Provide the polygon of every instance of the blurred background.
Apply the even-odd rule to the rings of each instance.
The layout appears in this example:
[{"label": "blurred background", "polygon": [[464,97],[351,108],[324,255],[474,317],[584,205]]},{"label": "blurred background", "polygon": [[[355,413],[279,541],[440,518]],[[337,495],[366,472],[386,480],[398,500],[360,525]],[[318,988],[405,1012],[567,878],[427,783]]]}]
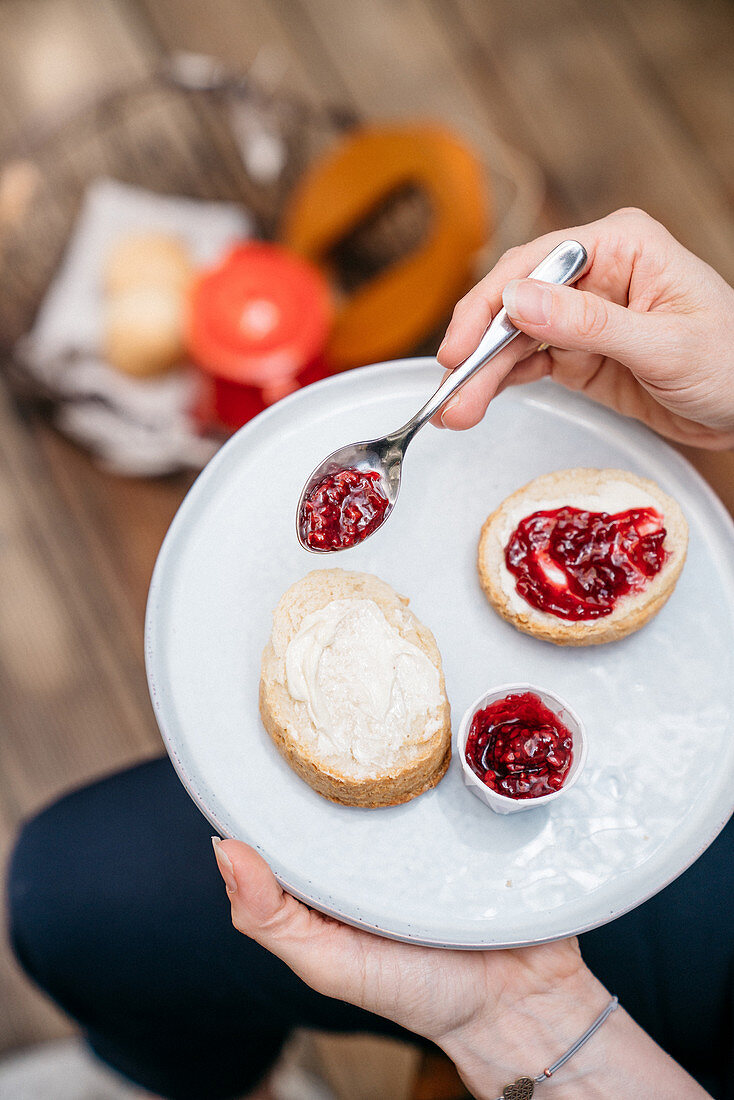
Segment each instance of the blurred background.
[{"label": "blurred background", "polygon": [[[216,0],[3,0],[0,9],[0,715],[0,856],[6,860],[18,822],[69,786],[161,752],[143,669],[142,628],[148,583],[161,539],[196,472],[235,427],[300,384],[372,361],[434,350],[455,299],[508,247],[546,230],[586,222],[621,206],[641,206],[734,283],[734,6],[723,0]],[[329,1039],[311,1050],[338,1097],[440,1097],[461,1095],[447,1068],[404,1051]],[[0,1057],[71,1033],[70,1025],[22,978],[3,940],[0,946]],[[734,456],[683,450],[734,511]]]}]

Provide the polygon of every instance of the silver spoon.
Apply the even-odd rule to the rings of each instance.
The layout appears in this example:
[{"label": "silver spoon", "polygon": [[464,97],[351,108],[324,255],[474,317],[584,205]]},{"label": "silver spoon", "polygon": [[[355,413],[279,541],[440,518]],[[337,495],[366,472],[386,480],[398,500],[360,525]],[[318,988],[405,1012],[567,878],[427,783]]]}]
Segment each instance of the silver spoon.
[{"label": "silver spoon", "polygon": [[[346,445],[333,452],[316,467],[307,480],[299,499],[296,514],[296,531],[301,546],[313,553],[332,553],[342,548],[310,546],[306,540],[304,524],[304,502],[311,491],[327,477],[347,468],[379,472],[382,489],[389,503],[376,530],[384,523],[394,508],[400,488],[402,462],[407,447],[417,433],[447,402],[461,388],[491,359],[509,344],[519,333],[509,319],[504,306],[492,320],[475,351],[446,378],[427,402],[406,424],[384,437]],[[587,253],[580,243],[569,240],[558,245],[528,276],[548,283],[570,284],[580,276],[587,262]]]}]

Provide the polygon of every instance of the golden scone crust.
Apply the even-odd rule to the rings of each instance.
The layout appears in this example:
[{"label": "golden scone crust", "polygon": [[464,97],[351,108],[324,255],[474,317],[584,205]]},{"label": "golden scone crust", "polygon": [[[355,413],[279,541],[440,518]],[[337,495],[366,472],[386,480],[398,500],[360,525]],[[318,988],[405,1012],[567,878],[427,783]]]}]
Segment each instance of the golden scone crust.
[{"label": "golden scone crust", "polygon": [[103,313],[103,353],[107,361],[118,370],[133,376],[144,377],[161,373],[179,364],[184,354],[183,333],[183,299],[179,292],[162,287],[141,286],[118,294],[106,302]]},{"label": "golden scone crust", "polygon": [[106,295],[113,296],[143,286],[160,288],[183,293],[192,281],[194,270],[187,245],[177,237],[161,233],[131,234],[120,237],[110,248],[106,258],[103,273],[103,282]]},{"label": "golden scone crust", "polygon": [[[671,595],[685,562],[688,538],[688,526],[679,505],[653,481],[622,470],[574,468],[540,476],[510,495],[485,521],[480,535],[477,562],[481,586],[490,603],[501,616],[521,631],[558,645],[580,646],[606,643],[620,639],[638,630],[654,617]],[[644,493],[663,515],[666,532],[664,547],[668,556],[660,571],[641,592],[622,597],[610,615],[594,620],[568,621],[535,608],[515,593],[515,578],[507,571],[504,559],[505,545],[513,515],[519,519],[536,511],[545,500],[563,500],[573,507],[574,495],[599,495],[598,511],[603,511],[605,487],[623,481]]]},{"label": "golden scone crust", "polygon": [[104,287],[102,348],[104,356],[113,367],[127,374],[140,377],[158,374],[177,365],[184,355],[184,312],[187,294],[194,272],[187,245],[177,237],[159,233],[126,234],[116,241],[107,254],[103,272]]},{"label": "golden scone crust", "polygon": [[[436,785],[446,772],[451,756],[450,708],[446,695],[440,654],[432,633],[408,609],[408,599],[397,594],[385,582],[370,574],[331,569],[312,571],[286,591],[274,612],[272,633],[263,653],[260,686],[260,711],[264,726],[279,750],[297,774],[323,797],[339,804],[369,808],[394,805],[406,802]],[[438,729],[427,741],[418,742],[408,736],[404,754],[390,767],[376,768],[373,773],[362,778],[347,774],[336,763],[323,760],[298,736],[298,730],[310,721],[304,704],[291,698],[285,683],[285,650],[306,616],[334,600],[347,598],[372,599],[403,637],[423,651],[439,672],[442,702],[437,715]]]}]

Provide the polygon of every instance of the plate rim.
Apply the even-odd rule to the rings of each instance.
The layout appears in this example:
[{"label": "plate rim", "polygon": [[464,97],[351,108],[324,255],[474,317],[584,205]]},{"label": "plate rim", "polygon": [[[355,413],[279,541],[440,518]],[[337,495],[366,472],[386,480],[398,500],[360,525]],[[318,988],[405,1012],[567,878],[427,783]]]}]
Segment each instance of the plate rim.
[{"label": "plate rim", "polygon": [[[157,607],[163,588],[163,579],[179,529],[185,523],[203,482],[215,476],[218,467],[237,444],[241,434],[257,423],[260,427],[270,418],[281,415],[285,407],[302,399],[303,393],[348,387],[359,377],[394,372],[397,367],[408,368],[415,374],[440,367],[434,356],[416,356],[376,363],[328,377],[296,391],[261,412],[231,436],[199,473],[182,500],[162,541],[151,576],[146,607],[144,631],[144,655],[147,683],[156,721],[165,749],[182,785],[198,809],[223,839],[238,839],[225,829],[217,816],[205,803],[179,757],[174,740],[167,728],[154,667],[158,625]],[[392,931],[331,906],[299,889],[282,874],[271,869],[281,887],[301,902],[350,926],[396,941],[449,950],[501,950],[538,945],[583,934],[629,913],[666,888],[692,866],[715,840],[734,812],[734,789],[729,809],[715,824],[687,862],[663,881],[631,903],[617,906],[606,916],[545,936],[495,942],[439,939]],[[642,423],[603,406],[598,407],[651,437],[667,452],[672,464],[685,474],[724,524],[734,547],[734,520],[716,493],[695,467],[664,438]],[[562,389],[557,384],[544,380],[533,385],[533,389]],[[257,850],[261,847],[253,841],[245,841]],[[583,399],[583,395],[570,391],[573,398]],[[586,397],[589,406],[596,404]]]}]

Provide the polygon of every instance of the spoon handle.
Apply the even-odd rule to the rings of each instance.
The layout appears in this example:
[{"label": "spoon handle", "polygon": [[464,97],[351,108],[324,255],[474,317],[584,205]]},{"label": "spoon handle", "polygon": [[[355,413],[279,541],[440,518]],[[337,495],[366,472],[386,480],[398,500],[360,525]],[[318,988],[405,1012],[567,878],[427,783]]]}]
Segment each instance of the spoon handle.
[{"label": "spoon handle", "polygon": [[[492,320],[475,351],[462,363],[451,372],[424,406],[401,430],[407,437],[406,442],[472,377],[491,359],[507,346],[520,333],[510,320],[504,306]],[[587,253],[582,245],[572,240],[567,240],[555,247],[527,277],[554,284],[570,284],[580,276],[587,261]]]}]

